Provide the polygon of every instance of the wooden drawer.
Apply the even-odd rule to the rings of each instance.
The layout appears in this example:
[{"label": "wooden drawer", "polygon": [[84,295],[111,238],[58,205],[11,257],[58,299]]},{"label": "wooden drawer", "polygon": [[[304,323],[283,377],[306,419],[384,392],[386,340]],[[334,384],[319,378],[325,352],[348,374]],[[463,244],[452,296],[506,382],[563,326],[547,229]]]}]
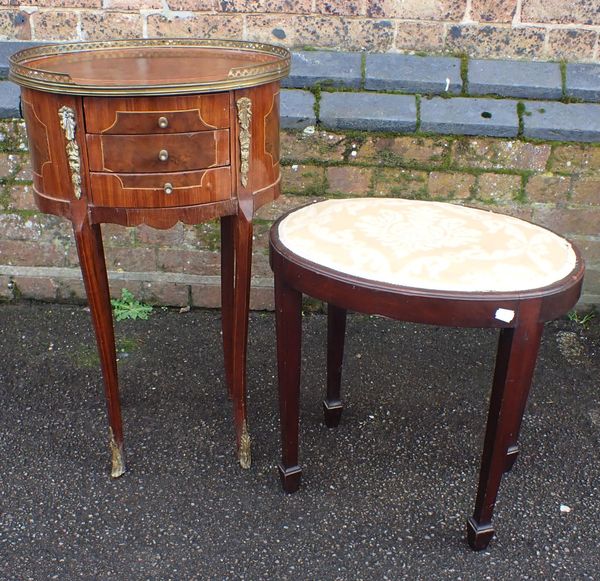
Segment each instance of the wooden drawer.
[{"label": "wooden drawer", "polygon": [[[91,190],[91,197],[94,204],[100,206],[138,208],[150,208],[192,205],[226,200],[231,197],[231,175],[229,166],[199,171],[145,174],[120,173],[122,174],[92,172],[90,176]],[[173,189],[170,194],[165,191],[169,186]]]},{"label": "wooden drawer", "polygon": [[223,130],[165,135],[107,135],[87,134],[87,139],[90,171],[99,171],[136,173],[186,171],[228,165],[230,161],[229,150],[229,130]]},{"label": "wooden drawer", "polygon": [[226,92],[207,95],[170,97],[103,98],[89,97],[84,99],[86,122],[87,133],[123,134],[175,133],[211,130],[229,127],[229,96]]}]

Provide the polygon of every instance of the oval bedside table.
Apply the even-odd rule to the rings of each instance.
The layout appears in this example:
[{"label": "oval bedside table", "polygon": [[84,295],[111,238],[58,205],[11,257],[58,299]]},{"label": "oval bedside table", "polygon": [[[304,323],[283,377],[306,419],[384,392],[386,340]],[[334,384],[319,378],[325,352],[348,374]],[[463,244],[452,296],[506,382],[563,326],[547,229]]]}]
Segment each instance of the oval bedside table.
[{"label": "oval bedside table", "polygon": [[180,221],[191,225],[220,217],[222,244],[221,252],[222,324],[226,378],[233,405],[238,458],[242,467],[250,467],[251,455],[246,410],[246,352],[252,244],[252,221],[255,210],[280,194],[279,141],[279,80],[289,73],[290,57],[288,50],[270,45],[238,41],[171,39],[125,40],[48,45],[27,49],[11,56],[9,79],[21,86],[22,109],[26,124],[32,164],[35,201],[40,211],[68,218],[72,223],[83,277],[97,339],[108,410],[113,478],[124,473],[123,438],[112,315],[100,223],[111,223],[129,226],[144,224],[163,230]]}]

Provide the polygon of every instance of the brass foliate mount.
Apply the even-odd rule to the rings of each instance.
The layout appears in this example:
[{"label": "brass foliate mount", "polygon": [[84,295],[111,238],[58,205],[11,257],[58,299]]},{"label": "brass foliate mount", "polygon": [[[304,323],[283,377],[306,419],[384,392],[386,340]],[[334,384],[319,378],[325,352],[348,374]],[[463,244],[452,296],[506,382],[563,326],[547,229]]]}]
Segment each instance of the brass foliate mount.
[{"label": "brass foliate mount", "polygon": [[125,471],[125,466],[123,454],[123,445],[116,442],[112,428],[109,428],[109,445],[111,452],[112,457],[111,478],[117,478],[122,476]]},{"label": "brass foliate mount", "polygon": [[250,165],[251,128],[252,110],[252,100],[246,97],[243,97],[237,100],[238,119],[240,126],[239,138],[240,146],[240,169],[241,183],[245,188],[248,184],[248,177]]},{"label": "brass foliate mount", "polygon": [[251,441],[246,421],[244,421],[242,428],[242,433],[240,441],[239,453],[238,455],[241,468],[245,469],[249,469],[251,466]]},{"label": "brass foliate mount", "polygon": [[62,106],[58,112],[60,125],[64,132],[67,141],[66,146],[66,151],[68,163],[71,173],[71,179],[75,197],[81,199],[81,165],[79,147],[75,139],[76,122],[75,115],[75,111],[71,108],[67,106]]}]

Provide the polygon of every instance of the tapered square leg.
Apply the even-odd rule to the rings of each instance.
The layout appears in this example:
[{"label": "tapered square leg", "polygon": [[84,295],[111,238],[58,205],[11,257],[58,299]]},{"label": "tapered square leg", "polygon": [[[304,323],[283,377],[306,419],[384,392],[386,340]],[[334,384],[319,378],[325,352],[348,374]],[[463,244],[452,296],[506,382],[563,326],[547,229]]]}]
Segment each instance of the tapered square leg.
[{"label": "tapered square leg", "polygon": [[323,403],[324,415],[324,421],[327,427],[337,427],[340,421],[343,409],[343,405],[341,399],[341,380],[344,348],[346,321],[346,310],[329,303],[328,308],[327,347],[327,393],[326,398]]},{"label": "tapered square leg", "polygon": [[275,285],[276,333],[278,369],[278,380],[282,449],[282,460],[279,466],[280,475],[283,487],[286,492],[293,492],[297,490],[300,482],[301,470],[298,464],[299,400],[301,345],[301,293],[293,289],[284,282],[276,268],[274,273]]},{"label": "tapered square leg", "polygon": [[522,321],[519,327],[503,329],[500,336],[483,452],[478,490],[473,517],[468,520],[467,539],[472,549],[479,550],[486,548],[494,533],[492,522],[493,512],[502,476],[514,452],[523,414],[531,384],[543,326],[536,321],[535,312],[529,318],[526,313],[522,313]]}]

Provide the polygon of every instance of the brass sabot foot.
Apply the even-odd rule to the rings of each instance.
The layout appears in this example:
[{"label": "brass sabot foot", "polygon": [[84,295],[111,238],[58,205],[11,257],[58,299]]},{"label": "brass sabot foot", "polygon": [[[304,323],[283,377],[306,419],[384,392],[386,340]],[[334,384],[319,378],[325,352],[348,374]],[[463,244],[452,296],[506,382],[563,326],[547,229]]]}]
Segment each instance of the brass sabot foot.
[{"label": "brass sabot foot", "polygon": [[111,478],[117,478],[122,476],[125,471],[125,466],[123,454],[123,443],[117,444],[113,432],[111,428],[109,428],[109,445],[111,452],[112,457]]}]

